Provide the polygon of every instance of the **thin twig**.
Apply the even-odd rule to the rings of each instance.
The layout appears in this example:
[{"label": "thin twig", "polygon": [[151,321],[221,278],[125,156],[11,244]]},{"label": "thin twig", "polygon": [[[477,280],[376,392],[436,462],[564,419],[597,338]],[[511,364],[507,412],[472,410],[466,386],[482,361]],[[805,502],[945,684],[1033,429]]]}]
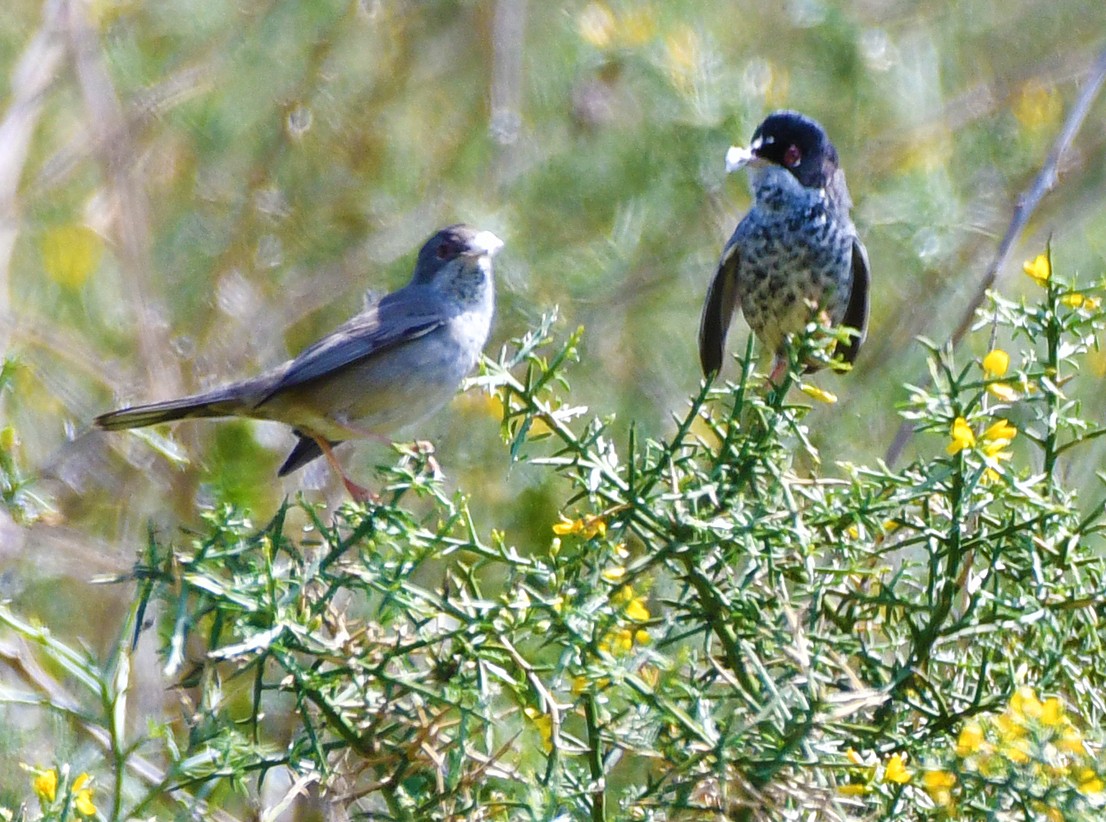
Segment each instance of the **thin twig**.
[{"label": "thin twig", "polygon": [[[1089,80],[1072,108],[1043,165],[1030,188],[1017,200],[1008,229],[998,247],[994,258],[981,279],[974,297],[969,302],[958,324],[946,344],[950,350],[959,344],[970,329],[977,310],[983,303],[989,290],[993,287],[1015,244],[1043,197],[1052,190],[1058,181],[1058,171],[1061,161],[1077,135],[1106,78],[1106,49],[1099,54],[1091,69]],[[913,432],[910,421],[903,421],[885,455],[887,465],[893,465],[901,455]],[[930,383],[927,375],[914,384],[924,387]]]}]

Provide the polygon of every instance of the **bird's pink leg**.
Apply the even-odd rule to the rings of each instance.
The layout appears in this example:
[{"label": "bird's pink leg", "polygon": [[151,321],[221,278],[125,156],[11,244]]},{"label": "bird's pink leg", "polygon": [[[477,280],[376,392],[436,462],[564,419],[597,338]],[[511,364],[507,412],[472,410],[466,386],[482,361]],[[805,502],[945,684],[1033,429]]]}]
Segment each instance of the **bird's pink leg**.
[{"label": "bird's pink leg", "polygon": [[768,377],[768,381],[772,384],[777,387],[782,384],[783,378],[786,374],[789,366],[789,361],[787,357],[783,357],[778,354],[774,356],[772,369]]},{"label": "bird's pink leg", "polygon": [[349,479],[334,454],[329,442],[324,437],[315,436],[311,437],[319,446],[332,469],[341,479],[347,491],[355,502],[370,502],[375,501],[379,498],[372,492]]}]

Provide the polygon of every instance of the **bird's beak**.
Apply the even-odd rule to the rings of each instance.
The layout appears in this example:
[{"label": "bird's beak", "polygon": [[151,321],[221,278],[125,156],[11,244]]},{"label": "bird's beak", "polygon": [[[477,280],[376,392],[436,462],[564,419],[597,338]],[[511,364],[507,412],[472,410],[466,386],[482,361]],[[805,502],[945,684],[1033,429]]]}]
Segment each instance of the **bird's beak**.
[{"label": "bird's beak", "polygon": [[727,173],[731,173],[747,166],[756,166],[764,164],[766,161],[756,153],[753,147],[748,148],[739,146],[731,146],[727,151],[725,159]]},{"label": "bird's beak", "polygon": [[493,256],[504,247],[504,242],[493,233],[485,230],[477,233],[473,238],[471,246],[474,251],[482,255]]}]

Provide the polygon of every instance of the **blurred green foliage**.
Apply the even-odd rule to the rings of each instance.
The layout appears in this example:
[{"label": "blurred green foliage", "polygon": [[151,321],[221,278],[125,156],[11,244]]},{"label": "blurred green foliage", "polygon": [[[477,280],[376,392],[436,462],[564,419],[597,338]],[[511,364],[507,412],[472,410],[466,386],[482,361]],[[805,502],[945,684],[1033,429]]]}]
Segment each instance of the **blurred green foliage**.
[{"label": "blurred green foliage", "polygon": [[[803,418],[821,463],[799,448],[801,468],[877,464],[901,419],[902,383],[922,380],[930,352],[915,339],[944,340],[961,316],[1019,197],[1040,167],[1103,39],[1100,0],[844,3],[567,2],[405,0],[198,2],[13,0],[0,33],[0,220],[0,353],[5,363],[0,394],[0,594],[66,636],[112,648],[125,607],[116,588],[87,588],[89,575],[129,569],[136,547],[198,526],[199,513],[229,500],[265,518],[301,488],[311,501],[342,498],[324,470],[310,468],[280,482],[274,473],[292,439],[273,425],[189,423],[136,436],[90,433],[87,421],[110,407],[198,389],[278,363],[357,310],[366,290],[388,291],[406,280],[418,244],[440,225],[462,220],[493,230],[508,242],[498,261],[498,318],[490,355],[558,304],[565,328],[585,327],[567,407],[587,405],[616,441],[672,438],[699,388],[694,342],[700,303],[722,245],[749,200],[744,179],[724,179],[722,156],[775,107],[795,107],[823,121],[841,153],[874,272],[871,336],[853,374],[815,379],[841,400]],[[478,529],[501,528],[505,544],[540,553],[566,500],[551,474],[530,464],[514,465],[498,442],[499,407],[473,390],[410,436],[434,440],[449,489],[463,490]],[[1054,237],[1058,268],[1092,280],[1102,275],[1106,244],[1104,107],[1099,100],[998,287],[1013,303],[1032,285],[1017,269]],[[1072,401],[1098,408],[1106,360],[1093,346],[1072,361],[1093,378],[1062,386]],[[1064,469],[1072,489],[1096,489],[1102,446],[1093,438]],[[165,697],[153,663],[130,705],[136,716],[160,715]],[[370,443],[342,452],[355,477],[393,455]],[[27,731],[47,762],[53,731]],[[287,510],[292,529],[312,525],[303,508]],[[928,457],[934,449],[917,440],[906,455]],[[21,128],[32,135],[26,156],[16,149]],[[986,353],[986,335],[975,336],[972,354]]]}]

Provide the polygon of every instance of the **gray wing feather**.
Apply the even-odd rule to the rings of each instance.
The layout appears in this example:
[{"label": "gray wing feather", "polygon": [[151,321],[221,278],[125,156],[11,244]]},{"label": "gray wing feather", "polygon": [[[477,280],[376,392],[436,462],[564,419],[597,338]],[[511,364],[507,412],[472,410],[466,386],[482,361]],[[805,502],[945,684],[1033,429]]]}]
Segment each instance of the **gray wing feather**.
[{"label": "gray wing feather", "polygon": [[327,376],[357,361],[418,338],[444,325],[448,319],[442,311],[431,308],[434,303],[419,292],[402,289],[385,297],[300,353],[256,405],[261,405],[277,393]]},{"label": "gray wing feather", "polygon": [[732,318],[738,307],[737,279],[740,257],[738,245],[732,238],[724,252],[708,290],[701,316],[699,334],[699,351],[701,365],[704,375],[709,376],[720,370],[723,361],[725,341]]}]

